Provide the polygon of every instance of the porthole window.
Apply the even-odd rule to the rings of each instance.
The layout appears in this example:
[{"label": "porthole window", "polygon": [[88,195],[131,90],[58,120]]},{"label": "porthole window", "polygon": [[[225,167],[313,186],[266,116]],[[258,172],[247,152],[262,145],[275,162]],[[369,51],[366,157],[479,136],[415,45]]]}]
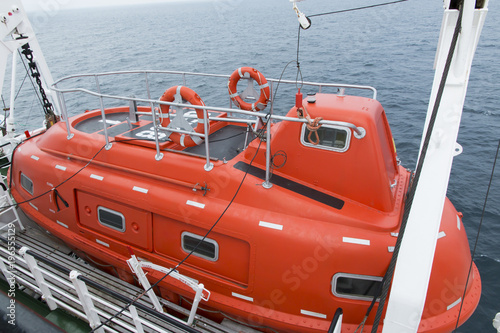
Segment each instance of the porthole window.
[{"label": "porthole window", "polygon": [[363,300],[371,301],[378,291],[382,283],[382,277],[359,275],[343,273],[338,273],[333,276],[332,283],[332,292],[335,296],[345,298]]},{"label": "porthole window", "polygon": [[125,223],[125,219],[124,215],[119,212],[100,206],[99,206],[97,210],[98,214],[98,220],[101,225],[114,229],[119,231],[124,232],[126,228]]},{"label": "porthole window", "polygon": [[218,243],[214,240],[207,238],[203,239],[203,236],[198,235],[187,232],[183,232],[181,236],[182,238],[182,248],[185,252],[189,253],[193,251],[193,255],[212,261],[218,261],[218,256],[219,248]]},{"label": "porthole window", "polygon": [[312,142],[309,139],[309,134],[311,133],[307,128],[306,124],[302,125],[301,139],[301,143],[305,146],[329,150],[339,152],[344,152],[348,150],[351,136],[351,131],[345,128],[338,126],[326,125],[322,125],[317,131],[318,136],[319,140],[318,145],[313,143],[317,136],[313,133],[311,136]]},{"label": "porthole window", "polygon": [[34,191],[33,193],[34,186],[32,180],[25,175],[26,174],[21,173],[20,175],[20,179],[21,187],[25,190],[32,195],[33,195]]}]

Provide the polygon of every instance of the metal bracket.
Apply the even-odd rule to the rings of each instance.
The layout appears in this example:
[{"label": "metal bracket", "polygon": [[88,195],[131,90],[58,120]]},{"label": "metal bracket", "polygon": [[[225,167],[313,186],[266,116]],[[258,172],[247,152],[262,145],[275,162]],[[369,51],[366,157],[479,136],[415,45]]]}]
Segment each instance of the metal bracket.
[{"label": "metal bracket", "polygon": [[[77,278],[81,274],[74,270],[70,272],[69,277],[73,284],[83,308],[89,322],[90,328],[94,329],[102,324],[95,308],[87,287],[85,283]],[[103,327],[101,327],[97,329],[96,328],[95,332],[104,333]]]},{"label": "metal bracket", "polygon": [[40,270],[34,257],[26,252],[30,249],[27,247],[23,247],[19,250],[19,254],[23,257],[35,279],[36,282],[44,297],[47,304],[52,311],[57,309],[58,307],[46,282]]},{"label": "metal bracket", "polygon": [[[150,289],[150,285],[142,268],[148,268],[167,274],[171,277],[185,284],[194,290],[195,294],[189,317],[187,322],[188,326],[193,324],[198,306],[201,300],[208,301],[210,297],[210,292],[204,288],[204,285],[193,279],[183,275],[172,269],[160,266],[147,261],[138,260],[135,255],[132,255],[130,259],[127,260],[128,265],[133,273],[136,274],[141,284],[147,292],[156,308],[158,311],[163,312],[160,304],[154,292]],[[158,310],[159,307],[162,310]]]}]

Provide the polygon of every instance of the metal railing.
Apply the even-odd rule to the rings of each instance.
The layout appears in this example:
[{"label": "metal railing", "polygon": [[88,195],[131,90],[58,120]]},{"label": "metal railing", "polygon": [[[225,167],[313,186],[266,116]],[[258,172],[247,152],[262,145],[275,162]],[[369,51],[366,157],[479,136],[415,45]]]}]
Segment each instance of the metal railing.
[{"label": "metal railing", "polygon": [[[222,121],[226,123],[245,123],[249,126],[257,125],[260,118],[266,126],[266,143],[267,147],[266,164],[266,178],[263,185],[268,188],[272,186],[269,181],[271,162],[270,152],[271,134],[271,121],[285,121],[306,123],[308,120],[292,117],[288,117],[274,114],[274,87],[280,85],[297,85],[296,81],[268,79],[271,91],[269,112],[255,112],[242,110],[234,108],[228,95],[229,107],[213,106],[202,106],[180,103],[162,101],[151,98],[151,93],[150,79],[151,75],[165,75],[171,77],[175,77],[177,84],[182,83],[183,86],[187,86],[187,79],[193,77],[197,79],[205,78],[229,80],[230,75],[225,75],[172,71],[119,71],[94,74],[83,74],[68,76],[56,81],[52,87],[57,94],[62,118],[66,123],[67,139],[71,140],[73,136],[65,96],[71,93],[81,93],[98,98],[103,122],[103,129],[107,150],[111,149],[112,145],[109,139],[106,120],[106,110],[104,100],[124,101],[126,103],[143,103],[150,106],[152,112],[137,112],[138,115],[153,115],[154,138],[156,150],[155,160],[160,160],[164,157],[161,152],[159,136],[159,132],[176,133],[204,138],[206,154],[206,163],[204,167],[206,171],[212,170],[213,166],[210,155],[209,128],[208,121]],[[197,110],[203,110],[203,119],[206,127],[202,133],[170,127],[163,127],[160,120],[165,117],[159,110],[161,105],[166,105],[176,109],[189,108]],[[118,77],[123,75],[135,75],[144,76],[145,84],[144,98],[140,98],[111,94],[102,93],[100,78],[114,76]],[[339,84],[333,83],[300,82],[300,85],[315,88],[319,94],[325,88],[337,88],[339,95],[343,96],[345,89],[352,89],[370,91],[372,100],[377,98],[377,92],[375,88],[368,86]],[[95,91],[84,88],[60,88],[59,86],[73,80],[79,80],[85,78],[93,78],[95,82]],[[335,125],[350,128],[358,139],[366,135],[363,129],[351,123],[338,121],[322,120],[319,125]],[[223,113],[227,113],[228,117],[212,117],[208,116],[208,110]],[[221,89],[227,89],[227,85],[221,85]]]},{"label": "metal railing", "polygon": [[[109,297],[125,304],[131,304],[133,300],[111,288],[100,283],[76,270],[68,268],[47,258],[25,246],[16,246],[11,249],[0,245],[0,271],[7,281],[14,281],[29,288],[41,294],[51,311],[61,308],[78,317],[87,320],[91,328],[99,333],[110,332],[142,332],[146,331],[161,332],[168,332],[172,329],[181,332],[190,332],[194,333],[201,332],[193,326],[193,319],[188,323],[167,313],[153,309],[142,302],[136,302],[130,306],[117,317],[113,318],[113,314],[121,311],[123,307],[109,300]],[[106,325],[101,325],[103,319],[112,318]],[[0,236],[0,242],[7,244],[7,239]],[[160,325],[148,316],[165,323]]]}]

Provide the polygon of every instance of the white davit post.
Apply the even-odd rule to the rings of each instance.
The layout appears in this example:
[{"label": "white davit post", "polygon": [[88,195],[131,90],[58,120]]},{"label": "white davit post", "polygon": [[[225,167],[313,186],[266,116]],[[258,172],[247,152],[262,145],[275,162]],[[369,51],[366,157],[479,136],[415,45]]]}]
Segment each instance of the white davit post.
[{"label": "white davit post", "polygon": [[34,59],[41,75],[41,79],[45,92],[51,97],[54,107],[56,116],[61,116],[60,108],[54,91],[49,90],[53,83],[53,79],[41,50],[30,22],[20,0],[0,0],[0,7],[0,93],[3,93],[3,85],[6,73],[7,63],[10,56],[12,59],[11,90],[10,109],[10,113],[9,117],[6,121],[8,134],[12,137],[16,135],[15,130],[14,107],[14,98],[16,91],[15,87],[16,77],[16,63],[21,60],[17,54],[22,45],[29,43],[34,55]]},{"label": "white davit post", "polygon": [[[383,327],[383,333],[396,333],[417,332],[423,311],[445,199],[452,162],[457,147],[456,143],[466,92],[472,60],[487,11],[487,0],[482,9],[475,9],[476,0],[465,0],[462,22],[462,28],[445,87],[425,160],[409,217],[396,266]],[[445,0],[445,8],[435,65],[436,71],[429,105],[424,133],[428,125],[445,65],[459,13],[457,9],[449,9],[451,0]]]}]

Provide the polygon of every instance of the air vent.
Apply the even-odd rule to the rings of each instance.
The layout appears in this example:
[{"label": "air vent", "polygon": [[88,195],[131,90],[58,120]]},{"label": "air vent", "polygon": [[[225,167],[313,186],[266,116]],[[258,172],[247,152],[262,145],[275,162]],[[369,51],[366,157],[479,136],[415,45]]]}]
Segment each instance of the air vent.
[{"label": "air vent", "polygon": [[183,232],[181,238],[182,236],[182,248],[185,252],[189,253],[193,252],[193,255],[212,261],[218,261],[218,256],[219,248],[218,243],[214,240],[207,238],[203,239],[203,236],[201,236],[187,232]]},{"label": "air vent", "polygon": [[104,207],[98,206],[98,217],[99,223],[105,226],[119,231],[124,232],[126,228],[125,225],[125,219],[124,215],[120,213]]},{"label": "air vent", "polygon": [[336,273],[332,280],[332,292],[335,296],[345,298],[363,300],[371,301],[378,291],[382,283],[382,277],[360,275],[343,273]]}]

